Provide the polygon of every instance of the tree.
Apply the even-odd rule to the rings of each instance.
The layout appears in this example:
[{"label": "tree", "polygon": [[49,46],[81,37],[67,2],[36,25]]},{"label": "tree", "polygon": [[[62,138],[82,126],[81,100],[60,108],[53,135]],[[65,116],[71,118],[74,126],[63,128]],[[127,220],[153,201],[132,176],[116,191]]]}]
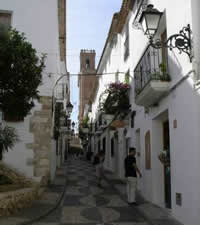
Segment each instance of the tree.
[{"label": "tree", "polygon": [[0,124],[0,160],[2,160],[2,156],[3,152],[8,151],[9,147],[11,149],[14,145],[15,143],[19,141],[19,139],[15,129],[11,127],[6,126],[3,128]]},{"label": "tree", "polygon": [[16,120],[22,120],[30,111],[34,105],[34,99],[39,99],[38,91],[38,87],[42,82],[42,72],[45,67],[44,60],[45,62],[45,55],[38,57],[35,50],[32,46],[26,39],[24,33],[21,33],[14,29],[10,29],[6,32],[1,32],[3,30],[0,30],[0,94],[0,102],[2,110],[5,114],[10,116],[18,119]]}]

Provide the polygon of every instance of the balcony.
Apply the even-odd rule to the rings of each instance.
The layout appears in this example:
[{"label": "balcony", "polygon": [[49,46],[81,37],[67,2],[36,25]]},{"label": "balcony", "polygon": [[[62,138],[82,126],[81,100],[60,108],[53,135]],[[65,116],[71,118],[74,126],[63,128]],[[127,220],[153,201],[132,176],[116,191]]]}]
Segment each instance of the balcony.
[{"label": "balcony", "polygon": [[135,101],[137,105],[140,105],[146,107],[150,107],[158,104],[158,103],[162,98],[169,90],[170,84],[170,77],[167,71],[167,64],[163,62],[162,57],[163,53],[161,49],[155,49],[150,46],[148,46],[146,50],[137,65],[134,71],[135,87]]}]

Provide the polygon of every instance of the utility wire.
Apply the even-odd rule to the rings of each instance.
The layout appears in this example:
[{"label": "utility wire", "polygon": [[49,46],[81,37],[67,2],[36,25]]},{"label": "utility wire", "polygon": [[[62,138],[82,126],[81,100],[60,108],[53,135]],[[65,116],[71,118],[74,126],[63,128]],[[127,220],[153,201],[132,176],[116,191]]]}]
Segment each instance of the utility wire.
[{"label": "utility wire", "polygon": [[[80,73],[70,73],[66,74],[60,73],[44,72],[46,74],[50,75],[54,75],[69,76],[101,76],[105,75],[118,74],[126,74],[128,75],[127,71],[125,72],[118,72],[102,73],[82,73],[84,74]],[[132,72],[134,71],[130,71],[128,72]],[[129,75],[130,77],[130,74]]]}]

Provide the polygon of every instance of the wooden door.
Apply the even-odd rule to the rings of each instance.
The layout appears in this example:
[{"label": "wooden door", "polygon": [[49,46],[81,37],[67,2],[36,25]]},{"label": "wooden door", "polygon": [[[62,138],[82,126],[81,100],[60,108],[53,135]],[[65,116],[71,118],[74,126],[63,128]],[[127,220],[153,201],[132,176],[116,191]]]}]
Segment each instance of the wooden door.
[{"label": "wooden door", "polygon": [[[164,178],[165,196],[165,204],[167,208],[171,208],[171,177],[170,166],[170,162],[169,165],[164,165]],[[169,142],[170,144],[169,126],[169,122],[168,120],[163,123],[163,149],[168,152],[166,153],[169,159],[169,163],[170,161],[170,148]]]}]

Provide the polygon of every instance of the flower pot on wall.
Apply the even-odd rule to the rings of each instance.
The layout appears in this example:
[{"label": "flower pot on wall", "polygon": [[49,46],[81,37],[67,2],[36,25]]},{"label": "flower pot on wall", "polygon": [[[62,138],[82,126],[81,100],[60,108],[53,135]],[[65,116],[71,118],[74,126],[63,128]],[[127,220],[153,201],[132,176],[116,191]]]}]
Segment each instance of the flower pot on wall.
[{"label": "flower pot on wall", "polygon": [[106,124],[108,124],[113,120],[114,116],[115,115],[109,114],[105,114],[104,113],[103,118],[106,122]]},{"label": "flower pot on wall", "polygon": [[125,123],[123,120],[115,120],[111,123],[111,127],[118,128],[124,128],[126,124]]},{"label": "flower pot on wall", "polygon": [[88,133],[89,132],[89,128],[82,128],[82,130],[84,133]]}]

